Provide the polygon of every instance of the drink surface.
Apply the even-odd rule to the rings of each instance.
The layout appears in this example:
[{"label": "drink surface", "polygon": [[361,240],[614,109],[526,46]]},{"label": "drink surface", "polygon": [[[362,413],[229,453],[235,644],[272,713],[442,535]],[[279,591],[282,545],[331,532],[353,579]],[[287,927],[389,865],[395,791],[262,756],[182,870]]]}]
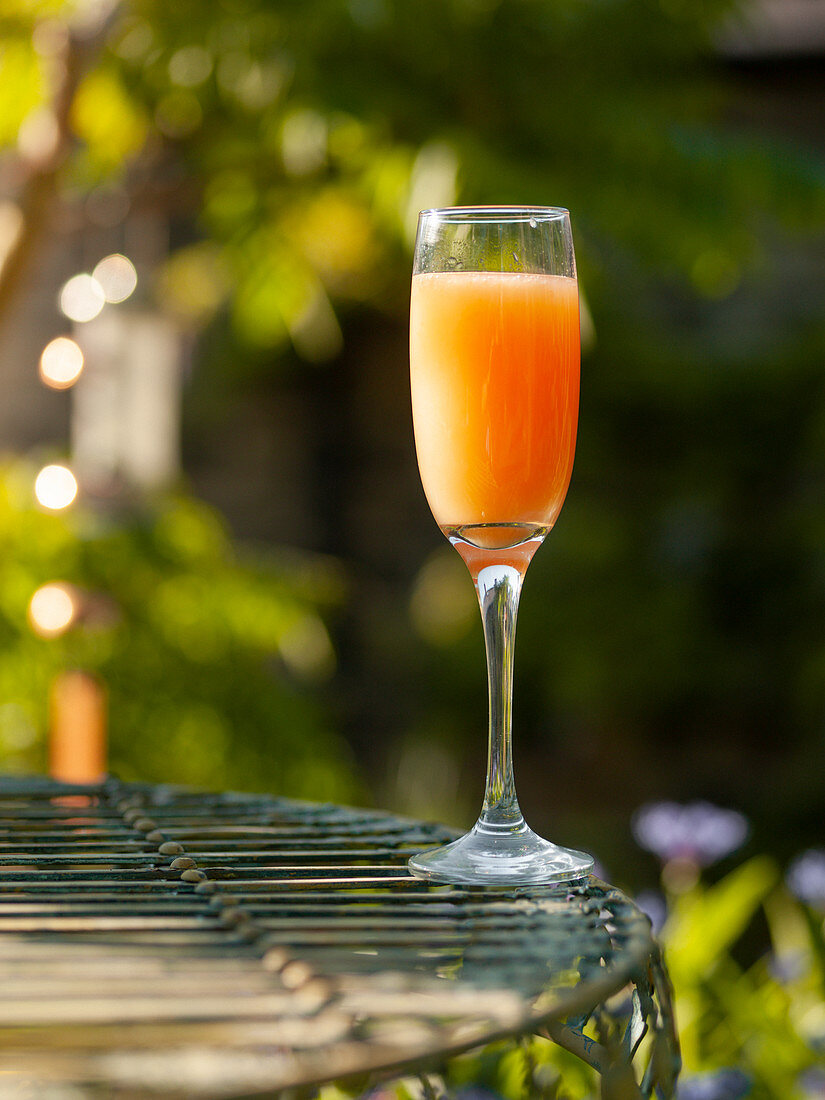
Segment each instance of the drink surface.
[{"label": "drink surface", "polygon": [[577,284],[573,278],[539,274],[460,271],[419,274],[412,279],[410,341],[412,406],[419,470],[431,510],[442,528],[457,529],[479,524],[527,524],[548,529],[554,524],[563,503],[571,475],[575,445],[579,394],[579,318]]}]

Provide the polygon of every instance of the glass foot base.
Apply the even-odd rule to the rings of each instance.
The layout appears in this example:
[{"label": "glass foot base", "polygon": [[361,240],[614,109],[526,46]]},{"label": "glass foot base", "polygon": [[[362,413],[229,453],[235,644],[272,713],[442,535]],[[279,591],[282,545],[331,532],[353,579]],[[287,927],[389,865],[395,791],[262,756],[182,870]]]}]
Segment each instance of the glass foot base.
[{"label": "glass foot base", "polygon": [[478,823],[472,831],[459,839],[444,846],[415,855],[408,862],[409,869],[414,875],[434,881],[455,884],[510,886],[564,882],[582,878],[592,871],[594,859],[586,853],[557,846],[541,838],[524,824],[520,826],[488,826]]}]

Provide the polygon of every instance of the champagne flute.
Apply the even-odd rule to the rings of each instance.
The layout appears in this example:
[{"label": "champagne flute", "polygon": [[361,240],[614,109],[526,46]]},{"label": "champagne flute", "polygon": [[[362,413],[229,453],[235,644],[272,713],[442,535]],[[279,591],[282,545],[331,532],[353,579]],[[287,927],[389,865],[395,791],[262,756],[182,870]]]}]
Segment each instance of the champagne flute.
[{"label": "champagne flute", "polygon": [[578,293],[569,213],[559,207],[450,207],[423,211],[419,218],[411,292],[410,335],[411,392],[417,456],[423,486],[436,522],[466,563],[478,593],[487,655],[489,698],[488,768],[483,808],[475,827],[458,841],[414,856],[408,863],[412,873],[437,881],[466,884],[511,885],[565,881],[583,877],[593,868],[592,856],[544,841],[527,826],[517,800],[513,775],[511,729],[513,659],[516,618],[522,581],[531,558],[555,522],[564,501],[572,470],[578,411],[580,343]]}]

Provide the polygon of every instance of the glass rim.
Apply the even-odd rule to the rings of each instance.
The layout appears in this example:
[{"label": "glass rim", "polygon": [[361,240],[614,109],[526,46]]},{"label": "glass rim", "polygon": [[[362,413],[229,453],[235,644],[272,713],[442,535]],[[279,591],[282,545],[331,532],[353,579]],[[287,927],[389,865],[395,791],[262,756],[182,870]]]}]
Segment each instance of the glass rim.
[{"label": "glass rim", "polygon": [[476,222],[507,221],[515,223],[533,220],[551,221],[569,219],[569,210],[563,207],[553,206],[491,205],[464,205],[456,206],[424,209],[419,212],[419,220],[431,217],[450,221],[470,223]]}]

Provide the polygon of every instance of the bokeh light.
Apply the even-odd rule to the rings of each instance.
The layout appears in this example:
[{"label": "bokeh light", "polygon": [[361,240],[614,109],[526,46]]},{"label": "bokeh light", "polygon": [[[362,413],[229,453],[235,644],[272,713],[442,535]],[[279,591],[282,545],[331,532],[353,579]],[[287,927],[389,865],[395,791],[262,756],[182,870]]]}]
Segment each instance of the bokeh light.
[{"label": "bokeh light", "polygon": [[328,632],[318,616],[304,615],[281,638],[279,647],[282,657],[293,672],[309,680],[323,680],[331,676],[335,669],[335,653]]},{"label": "bokeh light", "polygon": [[17,143],[19,153],[25,160],[35,163],[44,162],[54,155],[60,142],[60,131],[58,122],[53,110],[47,107],[39,107],[29,113],[19,127]]},{"label": "bokeh light", "polygon": [[28,613],[29,622],[34,632],[43,637],[56,637],[62,634],[69,628],[76,614],[76,603],[71,588],[63,583],[53,582],[39,587],[32,596],[29,604]]},{"label": "bokeh light", "polygon": [[38,503],[45,508],[55,511],[65,508],[73,502],[77,494],[78,484],[71,470],[67,467],[57,464],[52,464],[43,468],[36,478],[34,490]]},{"label": "bokeh light", "polygon": [[106,302],[106,296],[99,282],[91,274],[83,273],[72,277],[64,285],[60,292],[59,301],[61,311],[70,319],[76,322],[87,322],[98,316]]},{"label": "bokeh light", "polygon": [[160,132],[169,138],[178,139],[189,136],[199,128],[203,120],[203,112],[197,96],[186,88],[174,88],[159,99],[154,116],[155,124]]},{"label": "bokeh light", "polygon": [[321,168],[326,161],[328,142],[328,128],[326,119],[319,113],[308,108],[293,111],[285,120],[282,131],[282,161],[287,174],[295,176],[306,175]]},{"label": "bokeh light", "polygon": [[137,285],[138,278],[134,264],[124,255],[115,253],[105,257],[96,266],[91,277],[99,284],[108,303],[119,303],[125,301],[134,291]]},{"label": "bokeh light", "polygon": [[190,87],[195,87],[201,84],[210,76],[213,66],[212,58],[209,52],[202,47],[195,45],[190,45],[177,50],[172,56],[168,65],[168,70],[171,81],[179,86]]},{"label": "bokeh light", "polygon": [[39,372],[41,380],[51,388],[61,390],[71,387],[80,375],[84,365],[84,357],[80,346],[69,337],[61,336],[52,340],[44,349],[40,357]]},{"label": "bokeh light", "polygon": [[478,605],[471,584],[467,583],[466,568],[455,553],[438,550],[422,567],[416,579],[410,602],[410,615],[416,632],[429,643],[438,646],[452,645],[475,625],[478,614]]}]

